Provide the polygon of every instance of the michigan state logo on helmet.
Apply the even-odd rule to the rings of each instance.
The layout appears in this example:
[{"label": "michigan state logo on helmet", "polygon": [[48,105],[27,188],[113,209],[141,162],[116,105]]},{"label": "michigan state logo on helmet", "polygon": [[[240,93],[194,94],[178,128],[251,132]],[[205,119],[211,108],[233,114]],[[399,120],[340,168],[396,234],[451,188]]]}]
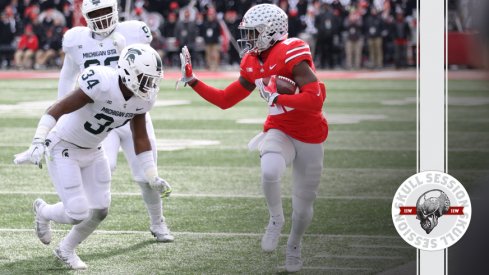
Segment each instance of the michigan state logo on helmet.
[{"label": "michigan state logo on helmet", "polygon": [[426,171],[414,175],[409,178],[400,186],[395,195],[392,204],[392,218],[397,231],[402,238],[410,245],[422,250],[439,250],[447,248],[452,245],[462,238],[468,227],[471,217],[471,204],[469,196],[462,184],[457,180],[448,174],[437,171]]}]

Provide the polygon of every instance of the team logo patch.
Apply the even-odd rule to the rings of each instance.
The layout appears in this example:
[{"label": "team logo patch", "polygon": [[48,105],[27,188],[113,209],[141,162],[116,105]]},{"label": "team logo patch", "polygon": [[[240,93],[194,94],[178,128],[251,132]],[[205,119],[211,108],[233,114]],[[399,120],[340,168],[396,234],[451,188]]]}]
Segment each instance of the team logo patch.
[{"label": "team logo patch", "polygon": [[140,55],[143,53],[137,49],[131,48],[129,48],[125,56],[123,57],[128,61],[129,65],[135,64],[134,63],[134,61],[136,57],[136,55]]},{"label": "team logo patch", "polygon": [[392,205],[392,216],[393,222],[398,233],[407,243],[416,248],[429,251],[440,250],[450,247],[462,238],[469,225],[471,217],[471,203],[468,193],[460,182],[448,174],[436,171],[426,171],[414,175],[404,181],[395,194]]}]

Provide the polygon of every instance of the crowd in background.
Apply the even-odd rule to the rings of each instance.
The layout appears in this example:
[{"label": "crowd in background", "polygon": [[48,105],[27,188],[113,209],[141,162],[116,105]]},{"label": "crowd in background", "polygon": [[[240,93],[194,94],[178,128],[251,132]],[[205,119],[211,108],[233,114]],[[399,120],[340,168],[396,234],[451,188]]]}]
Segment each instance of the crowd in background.
[{"label": "crowd in background", "polygon": [[[119,13],[121,21],[134,19],[144,21],[152,31],[153,37],[152,45],[161,55],[166,66],[179,66],[178,54],[181,46],[187,45],[194,59],[195,66],[215,70],[223,66],[237,66],[240,61],[236,41],[239,37],[238,25],[244,13],[254,4],[275,3],[286,12],[289,18],[289,37],[298,37],[304,40],[310,45],[317,67],[326,69],[399,68],[415,66],[416,58],[416,0],[279,0],[271,1],[249,0],[230,0],[224,1],[202,0],[132,0],[129,14],[125,12],[126,0],[121,0],[119,4]],[[39,69],[60,67],[63,59],[62,46],[62,37],[65,31],[72,27],[73,21],[74,5],[72,0],[0,0],[1,19],[0,24],[0,68]]]}]

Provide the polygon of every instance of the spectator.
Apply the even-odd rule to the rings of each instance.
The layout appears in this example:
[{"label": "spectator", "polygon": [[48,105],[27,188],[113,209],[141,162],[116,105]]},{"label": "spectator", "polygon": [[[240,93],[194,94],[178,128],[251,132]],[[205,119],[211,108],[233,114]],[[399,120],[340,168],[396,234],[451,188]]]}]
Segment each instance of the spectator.
[{"label": "spectator", "polygon": [[205,45],[205,53],[207,65],[211,71],[217,71],[220,61],[220,26],[216,16],[216,10],[212,7],[207,10],[207,14],[206,19],[203,23],[202,28],[202,32],[201,34],[204,39]]},{"label": "spectator", "polygon": [[181,13],[182,15],[179,20],[176,24],[175,28],[174,37],[176,37],[178,45],[181,47],[186,44],[191,54],[195,54],[196,38],[199,33],[198,28],[194,21],[191,20],[191,11],[189,8],[185,8],[183,12]]},{"label": "spectator", "polygon": [[395,57],[395,64],[396,68],[403,68],[407,66],[407,46],[411,35],[409,26],[407,22],[405,21],[404,16],[402,12],[397,12],[396,16],[394,32]]},{"label": "spectator", "polygon": [[316,36],[317,34],[317,29],[315,25],[316,12],[312,5],[307,10],[306,14],[303,16],[301,18],[303,29],[301,33],[299,33],[298,37],[303,40],[309,45],[311,52],[311,53],[314,58],[317,38]]},{"label": "spectator", "polygon": [[15,47],[14,42],[15,36],[17,29],[17,24],[14,18],[13,12],[11,8],[7,7],[0,15],[0,67],[2,68],[4,67],[9,68],[12,59],[15,51]]},{"label": "spectator", "polygon": [[177,17],[176,13],[172,12],[168,14],[168,15],[162,26],[160,26],[160,32],[162,36],[164,43],[164,50],[165,54],[162,60],[165,65],[171,66],[175,64],[178,64],[179,60],[179,56],[178,54],[179,50],[179,46],[176,39],[175,34],[175,30],[177,21]]},{"label": "spectator", "polygon": [[66,27],[69,29],[73,27],[73,6],[68,2],[66,2],[63,6],[62,12],[64,16],[66,19]]},{"label": "spectator", "polygon": [[20,38],[17,49],[14,56],[15,64],[18,68],[26,68],[31,69],[33,64],[33,58],[35,53],[38,49],[38,37],[34,34],[33,30],[32,25],[28,24],[25,28],[24,34]]},{"label": "spectator", "polygon": [[[383,44],[383,56],[384,64],[382,65],[386,66],[394,63],[395,47],[394,43],[395,23],[393,16],[389,15],[387,15],[383,20],[383,28],[382,32]],[[383,16],[385,15],[384,13]]]},{"label": "spectator", "polygon": [[151,47],[156,50],[162,60],[165,55],[164,48],[165,48],[164,39],[161,34],[159,30],[151,31],[151,33],[153,38],[150,44]]},{"label": "spectator", "polygon": [[[62,40],[64,32],[64,28],[61,21],[57,18],[55,18],[52,26],[47,28],[45,33],[46,35],[42,42],[36,54],[36,58],[35,69],[41,69],[46,68],[49,62],[60,56],[63,51],[61,50],[62,46]],[[63,63],[62,62],[58,62],[58,65]]]},{"label": "spectator", "polygon": [[339,17],[334,15],[331,8],[328,4],[323,4],[321,7],[321,11],[317,17],[316,16],[315,25],[318,31],[317,39],[316,44],[316,56],[319,60],[319,65],[321,68],[325,68],[329,65],[329,68],[334,68],[336,64],[335,64],[333,56],[335,51],[334,44],[334,38],[339,39],[340,29],[341,25]]},{"label": "spectator", "polygon": [[226,26],[231,36],[230,39],[232,43],[233,44],[229,46],[228,55],[228,63],[229,65],[233,65],[235,64],[239,65],[241,60],[237,47],[237,43],[235,46],[236,38],[240,37],[239,29],[238,28],[239,24],[238,15],[236,10],[227,10],[224,15],[224,18]]},{"label": "spectator", "polygon": [[370,65],[374,68],[381,68],[383,64],[383,56],[382,37],[381,33],[383,28],[383,22],[375,7],[372,7],[370,11],[370,15],[368,15],[365,24],[367,39],[369,55],[369,61]]},{"label": "spectator", "polygon": [[349,15],[346,19],[344,24],[346,32],[346,67],[349,69],[357,69],[361,68],[363,41],[363,35],[362,31],[363,29],[362,18],[358,10],[352,10]]}]

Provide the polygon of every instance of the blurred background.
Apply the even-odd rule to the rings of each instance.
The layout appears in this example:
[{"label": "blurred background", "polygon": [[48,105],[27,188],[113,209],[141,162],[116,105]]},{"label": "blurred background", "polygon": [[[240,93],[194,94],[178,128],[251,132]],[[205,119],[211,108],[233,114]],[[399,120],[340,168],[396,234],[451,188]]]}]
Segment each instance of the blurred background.
[{"label": "blurred background", "polygon": [[[235,40],[239,38],[238,25],[243,15],[252,5],[264,3],[274,3],[281,7],[289,16],[289,37],[299,37],[309,44],[316,60],[316,66],[322,69],[347,70],[395,68],[400,69],[416,66],[416,28],[417,24],[416,11],[416,0],[278,0],[271,1],[247,0],[216,1],[210,0],[123,0],[119,2],[120,20],[141,20],[147,23],[153,34],[152,46],[159,51],[167,67],[179,66],[178,53],[181,46],[187,45],[192,53],[197,67],[213,70],[223,67],[237,67],[240,61]],[[61,49],[63,33],[71,27],[85,24],[80,10],[81,0],[0,0],[1,21],[0,26],[0,69],[59,69],[62,63],[63,53]],[[456,40],[463,44],[472,22],[460,2],[474,2],[472,1],[451,1],[451,31],[457,32]],[[457,65],[475,66],[468,61],[456,59]]]}]

